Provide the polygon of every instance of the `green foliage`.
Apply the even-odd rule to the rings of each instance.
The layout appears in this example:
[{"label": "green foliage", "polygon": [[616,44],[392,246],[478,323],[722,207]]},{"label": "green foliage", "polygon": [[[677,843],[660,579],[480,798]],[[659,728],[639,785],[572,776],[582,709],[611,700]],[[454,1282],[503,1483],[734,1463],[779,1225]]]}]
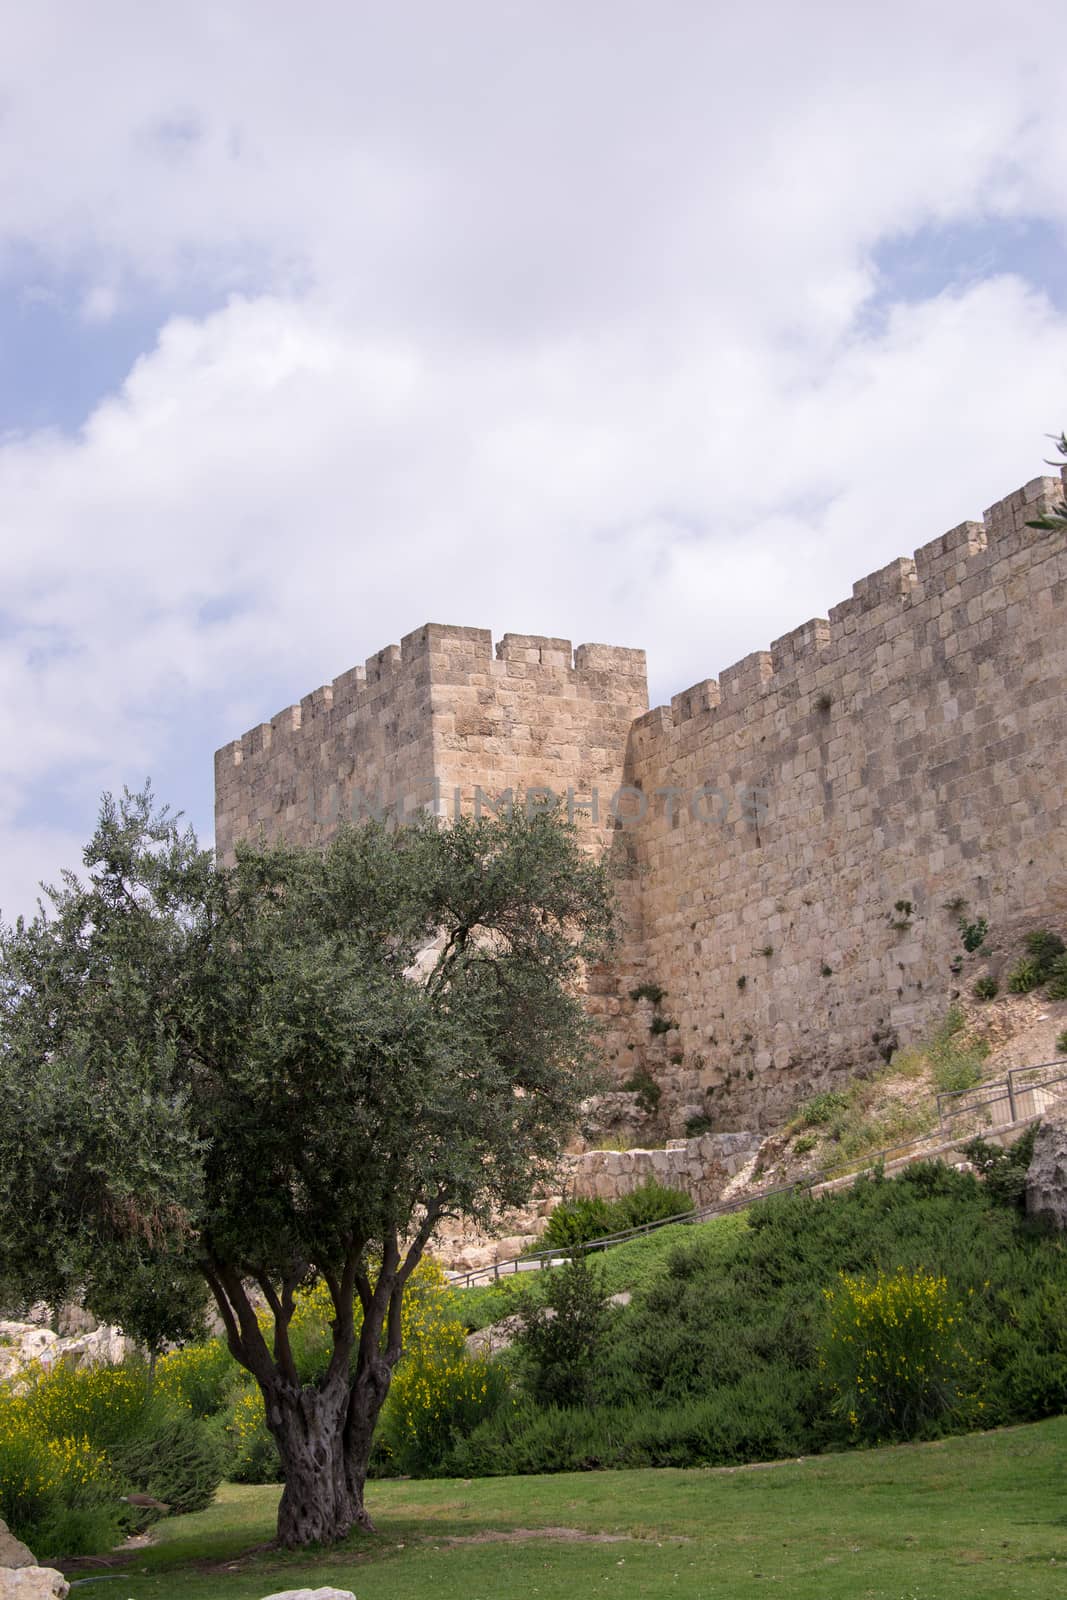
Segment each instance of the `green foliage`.
[{"label": "green foliage", "polygon": [[166,1504],[176,1513],[199,1511],[211,1503],[223,1475],[224,1465],[223,1444],[217,1433],[188,1411],[175,1411],[161,1415],[128,1442],[118,1458],[124,1478],[138,1492],[147,1493]]},{"label": "green foliage", "polygon": [[0,1515],[14,1533],[38,1553],[84,1554],[115,1545],[122,1533],[122,1509],[118,1496],[121,1490],[106,1454],[69,1430],[54,1436],[43,1432],[19,1400],[0,1388]]},{"label": "green foliage", "polygon": [[989,1043],[983,1038],[973,1038],[965,1033],[965,1017],[958,1008],[952,1007],[939,1026],[933,1031],[925,1048],[934,1087],[941,1092],[964,1091],[980,1081],[982,1064],[989,1054]]},{"label": "green foliage", "polygon": [[550,1215],[541,1243],[545,1249],[561,1249],[574,1247],[662,1219],[681,1216],[692,1210],[692,1202],[686,1191],[662,1185],[656,1179],[649,1179],[629,1194],[611,1202],[596,1198],[579,1197],[561,1202]]},{"label": "green foliage", "polygon": [[[1052,511],[1027,522],[1028,527],[1044,531],[1064,531],[1067,527],[1067,499],[1062,499],[1054,507]],[[1062,433],[1059,437],[1051,435],[1060,456],[1067,456],[1067,433]],[[1060,464],[1050,460],[1049,465],[1059,466]]]},{"label": "green foliage", "polygon": [[520,1310],[521,1325],[515,1344],[524,1361],[526,1386],[533,1400],[540,1406],[573,1406],[585,1404],[594,1396],[596,1365],[608,1326],[609,1312],[600,1272],[586,1257],[579,1255],[552,1270],[544,1299]]},{"label": "green foliage", "polygon": [[1044,977],[1040,964],[1036,960],[1028,958],[1018,963],[1008,974],[1007,985],[1009,992],[1016,994],[1030,993],[1042,984]]},{"label": "green foliage", "polygon": [[662,1095],[662,1089],[645,1067],[636,1070],[623,1084],[624,1090],[637,1094],[639,1107],[646,1115],[654,1116],[658,1109]]},{"label": "green foliage", "polygon": [[433,1475],[448,1452],[496,1412],[507,1394],[507,1378],[499,1363],[465,1354],[462,1326],[453,1322],[451,1330],[431,1343],[418,1343],[401,1362],[395,1375],[383,1416],[381,1444],[390,1470],[418,1476]]},{"label": "green foliage", "polygon": [[962,944],[968,953],[976,953],[984,943],[989,930],[987,918],[981,917],[969,922],[965,918],[961,918],[959,925]]},{"label": "green foliage", "polygon": [[267,1426],[263,1399],[258,1389],[248,1388],[238,1394],[225,1422],[225,1434],[228,1450],[228,1475],[237,1483],[259,1484],[280,1482],[282,1477],[282,1465],[277,1445]]},{"label": "green foliage", "polygon": [[973,993],[976,999],[983,1001],[990,1001],[996,997],[999,987],[997,979],[991,975],[983,975],[976,980],[973,986]]},{"label": "green foliage", "polygon": [[847,1092],[837,1091],[823,1091],[813,1097],[801,1107],[795,1120],[797,1126],[804,1127],[824,1126],[832,1122],[837,1114],[848,1109],[850,1102]]},{"label": "green foliage", "polygon": [[1053,963],[1067,952],[1067,946],[1060,936],[1047,930],[1036,930],[1025,935],[1024,944],[1028,954],[1040,966],[1043,976],[1047,974]]},{"label": "green foliage", "polygon": [[[207,1287],[219,1305],[236,1358],[271,1395],[282,1438],[327,1386],[346,1386],[367,1423],[344,1436],[364,1453],[400,1347],[392,1335],[408,1281],[441,1210],[477,1218],[523,1202],[551,1170],[596,1074],[593,1029],[580,998],[580,973],[611,937],[612,899],[606,869],[582,850],[576,830],[551,814],[461,820],[444,830],[427,818],[393,833],[374,823],[341,831],[325,849],[239,848],[235,867],[223,869],[146,794],[106,801],[85,857],[86,883],[68,873],[34,922],[0,931],[0,1279],[53,1304],[80,1289],[86,1302],[153,1346],[196,1333]],[[295,1290],[315,1278],[335,1286],[328,1348],[299,1351]],[[282,1541],[300,1542],[299,1495],[282,1497]],[[249,1262],[271,1313],[261,1327],[248,1296]],[[315,1400],[320,1426],[338,1428],[346,1406]],[[375,1328],[357,1344],[352,1311],[357,1297]],[[341,1535],[352,1521],[346,1502],[333,1524]],[[349,1482],[358,1482],[365,1462],[350,1462]]]},{"label": "green foliage", "polygon": [[1049,966],[1046,984],[1046,992],[1049,998],[1057,1001],[1067,999],[1067,956],[1061,955],[1052,960]]},{"label": "green foliage", "polygon": [[634,1002],[647,1001],[656,1007],[665,998],[667,991],[659,985],[653,982],[644,982],[630,990],[630,997]]},{"label": "green foliage", "polygon": [[618,1231],[611,1205],[605,1200],[594,1197],[576,1197],[559,1203],[550,1214],[539,1248],[558,1249],[576,1248],[591,1240],[606,1237]]},{"label": "green foliage", "polygon": [[714,1124],[713,1118],[705,1114],[697,1114],[686,1119],[685,1126],[685,1132],[688,1137],[699,1137],[713,1130]]},{"label": "green foliage", "polygon": [[1063,1030],[1057,1037],[1056,1042],[1056,1049],[1059,1054],[1063,1055],[1067,1055],[1067,1030]]},{"label": "green foliage", "polygon": [[196,1417],[205,1418],[218,1414],[223,1408],[234,1387],[247,1381],[247,1375],[237,1365],[222,1339],[214,1338],[175,1349],[157,1360],[154,1379],[156,1391],[169,1396],[188,1408]]},{"label": "green foliage", "polygon": [[988,1194],[999,1203],[1020,1208],[1025,1207],[1026,1181],[1027,1173],[1032,1160],[1036,1129],[1031,1128],[1009,1147],[1005,1148],[980,1138],[973,1139],[964,1149],[967,1158],[983,1177]]},{"label": "green foliage", "polygon": [[676,1020],[657,1015],[652,1018],[649,1027],[650,1033],[654,1036],[661,1036],[677,1028],[678,1024]]},{"label": "green foliage", "polygon": [[[48,1370],[31,1370],[25,1391],[0,1397],[1,1433],[12,1450],[24,1452],[29,1501],[11,1505],[11,1515],[0,1512],[24,1539],[32,1529],[44,1548],[70,1552],[117,1529],[122,1519],[129,1525],[151,1520],[151,1514],[125,1511],[118,1497],[127,1492],[149,1493],[179,1511],[192,1511],[209,1504],[222,1478],[222,1453],[213,1432],[175,1394],[153,1387],[145,1365],[134,1360],[115,1367],[73,1368],[60,1363]],[[14,1458],[0,1450],[0,1479],[14,1472]]]},{"label": "green foliage", "polygon": [[795,1140],[793,1147],[794,1153],[801,1156],[810,1153],[818,1145],[818,1136],[812,1132],[802,1135]]},{"label": "green foliage", "polygon": [[839,1284],[823,1291],[828,1310],[828,1327],[821,1346],[820,1360],[834,1395],[835,1408],[845,1416],[856,1437],[871,1442],[918,1437],[933,1425],[984,1406],[977,1398],[978,1372],[962,1340],[965,1314],[963,1305],[953,1297],[946,1278],[923,1270],[898,1269],[894,1273],[880,1272],[872,1279],[840,1273]]},{"label": "green foliage", "polygon": [[[1067,1240],[1034,1229],[975,1178],[932,1162],[911,1167],[897,1180],[865,1179],[843,1194],[785,1196],[758,1204],[744,1219],[717,1219],[730,1227],[669,1229],[670,1249],[660,1237],[652,1271],[643,1277],[629,1307],[612,1311],[595,1366],[592,1400],[575,1407],[535,1407],[533,1396],[482,1424],[443,1464],[457,1473],[575,1470],[591,1466],[678,1465],[752,1460],[813,1453],[858,1437],[846,1412],[836,1409],[821,1360],[828,1327],[824,1289],[840,1290],[840,1274],[874,1283],[897,1274],[945,1282],[940,1308],[968,1307],[960,1347],[941,1351],[936,1400],[921,1389],[918,1421],[898,1397],[881,1423],[863,1422],[869,1431],[959,1432],[979,1413],[989,1427],[1057,1413],[1067,1402]],[[606,1251],[603,1269],[634,1246]]]}]

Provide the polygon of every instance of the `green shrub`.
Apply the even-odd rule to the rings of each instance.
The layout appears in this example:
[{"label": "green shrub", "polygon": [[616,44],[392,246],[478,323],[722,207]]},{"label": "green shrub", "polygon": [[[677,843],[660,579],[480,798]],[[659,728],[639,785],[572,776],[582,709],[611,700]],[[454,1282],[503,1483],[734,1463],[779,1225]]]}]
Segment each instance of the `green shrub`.
[{"label": "green shrub", "polygon": [[695,1138],[712,1131],[714,1124],[713,1119],[704,1113],[688,1117],[685,1124],[685,1130],[687,1137]]},{"label": "green shrub", "polygon": [[1067,952],[1067,947],[1061,937],[1047,930],[1038,930],[1025,935],[1024,944],[1028,955],[1036,964],[1040,971],[1042,980],[1047,977],[1054,963]]},{"label": "green shrub", "polygon": [[84,1441],[107,1460],[113,1480],[123,1486],[123,1492],[149,1493],[178,1510],[200,1509],[211,1502],[223,1474],[223,1456],[210,1429],[175,1395],[153,1385],[147,1367],[137,1360],[118,1365],[75,1369],[62,1364],[40,1374],[20,1402],[29,1423],[44,1439],[55,1440],[71,1437]]},{"label": "green shrub", "polygon": [[644,982],[630,991],[630,998],[636,1002],[647,1000],[654,1006],[658,1005],[668,992],[658,984],[651,982]]},{"label": "green shrub", "polygon": [[1056,1049],[1059,1055],[1067,1055],[1067,1030],[1065,1030],[1057,1036],[1056,1043]]},{"label": "green shrub", "polygon": [[52,1437],[44,1433],[29,1413],[23,1398],[0,1390],[0,1515],[15,1535],[41,1555],[79,1555],[113,1547],[121,1537],[125,1510],[119,1499],[121,1487],[104,1452],[69,1431]]},{"label": "green shrub", "polygon": [[639,1106],[646,1115],[654,1116],[658,1109],[662,1095],[662,1090],[646,1068],[639,1068],[623,1084],[624,1090],[637,1094]]},{"label": "green shrub", "polygon": [[824,1091],[814,1096],[800,1108],[796,1120],[797,1124],[802,1127],[824,1126],[831,1123],[838,1114],[848,1110],[850,1103],[850,1098],[847,1092],[837,1091]]},{"label": "green shrub", "polygon": [[466,1356],[462,1326],[455,1322],[452,1332],[432,1345],[422,1343],[402,1359],[395,1372],[381,1419],[380,1468],[416,1476],[433,1475],[450,1450],[497,1410],[507,1393],[507,1379],[501,1366],[483,1358]]},{"label": "green shrub", "polygon": [[1020,1207],[1025,1206],[1026,1178],[1032,1158],[1036,1130],[1032,1128],[1010,1146],[1005,1148],[977,1137],[964,1147],[964,1154],[983,1177],[987,1193],[999,1203]]},{"label": "green shrub", "polygon": [[155,1371],[155,1389],[187,1406],[196,1417],[205,1418],[218,1414],[224,1409],[234,1389],[249,1382],[247,1373],[236,1363],[222,1340],[215,1338],[173,1350],[158,1359]]},{"label": "green shrub", "polygon": [[261,1484],[280,1482],[282,1477],[280,1457],[274,1440],[267,1426],[262,1396],[258,1388],[248,1388],[236,1398],[226,1423],[225,1432],[229,1450],[228,1476],[238,1483]]},{"label": "green shrub", "polygon": [[649,1026],[650,1033],[654,1036],[663,1035],[678,1027],[677,1020],[654,1015]]},{"label": "green shrub", "polygon": [[164,1415],[126,1444],[117,1463],[126,1482],[138,1492],[148,1494],[168,1505],[174,1514],[200,1511],[211,1504],[223,1476],[224,1452],[218,1434],[187,1410]]},{"label": "green shrub", "polygon": [[1007,986],[1010,993],[1021,994],[1030,993],[1041,985],[1045,976],[1039,962],[1029,957],[1016,965],[1008,975]]},{"label": "green shrub", "polygon": [[961,940],[967,953],[973,953],[980,949],[983,944],[988,933],[988,921],[984,918],[979,918],[972,922],[968,922],[965,918],[960,918],[960,928]]},{"label": "green shrub", "polygon": [[990,975],[983,975],[976,980],[973,986],[973,993],[976,999],[983,1001],[990,1001],[995,998],[998,992],[999,986],[996,978]]},{"label": "green shrub", "polygon": [[1047,986],[1047,993],[1050,999],[1057,1000],[1067,999],[1067,956],[1059,956],[1052,961],[1048,969]]},{"label": "green shrub", "polygon": [[585,1257],[579,1255],[552,1271],[543,1301],[525,1305],[519,1313],[521,1324],[515,1343],[523,1362],[526,1386],[533,1399],[540,1405],[576,1406],[586,1404],[594,1397],[596,1365],[608,1325],[609,1314],[601,1274]]},{"label": "green shrub", "polygon": [[813,1133],[807,1133],[802,1135],[796,1139],[793,1148],[796,1155],[804,1155],[809,1153],[818,1145],[818,1136]]},{"label": "green shrub", "polygon": [[892,1274],[881,1272],[871,1279],[840,1274],[838,1287],[823,1290],[828,1310],[828,1326],[821,1350],[821,1360],[839,1412],[846,1416],[853,1434],[869,1442],[914,1438],[949,1416],[961,1416],[983,1404],[977,1399],[978,1369],[962,1340],[965,1310],[950,1290],[947,1278],[925,1271],[899,1268]]},{"label": "green shrub", "polygon": [[689,1213],[693,1208],[691,1199],[684,1191],[661,1185],[656,1179],[649,1179],[629,1194],[611,1202],[596,1198],[581,1197],[560,1202],[550,1215],[541,1242],[543,1249],[568,1249],[654,1222]]}]

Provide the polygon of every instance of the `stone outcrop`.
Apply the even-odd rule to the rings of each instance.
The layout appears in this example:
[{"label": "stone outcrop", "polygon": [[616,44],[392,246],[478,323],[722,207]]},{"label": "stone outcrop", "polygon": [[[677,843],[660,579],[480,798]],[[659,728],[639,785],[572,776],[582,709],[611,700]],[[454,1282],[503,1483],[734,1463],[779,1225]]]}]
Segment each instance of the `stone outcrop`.
[{"label": "stone outcrop", "polygon": [[0,1569],[22,1568],[35,1565],[35,1557],[26,1545],[12,1534],[5,1521],[0,1517]]},{"label": "stone outcrop", "polygon": [[10,1569],[0,1568],[0,1600],[65,1600],[70,1592],[70,1586],[59,1571],[34,1565]]},{"label": "stone outcrop", "polygon": [[1031,1163],[1027,1173],[1026,1208],[1030,1215],[1048,1219],[1059,1229],[1067,1229],[1067,1099],[1061,1099],[1046,1111],[1037,1129]]},{"label": "stone outcrop", "polygon": [[0,1323],[0,1382],[17,1380],[19,1372],[36,1362],[47,1367],[62,1361],[73,1366],[95,1367],[120,1363],[135,1351],[135,1345],[115,1327],[97,1326],[90,1331],[60,1337],[49,1328],[27,1323],[5,1321]]}]

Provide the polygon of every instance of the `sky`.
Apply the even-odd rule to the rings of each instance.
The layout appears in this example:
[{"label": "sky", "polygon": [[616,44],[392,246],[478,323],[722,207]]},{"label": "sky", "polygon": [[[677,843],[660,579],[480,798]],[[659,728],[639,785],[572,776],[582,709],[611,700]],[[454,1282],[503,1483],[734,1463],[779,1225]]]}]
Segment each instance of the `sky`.
[{"label": "sky", "polygon": [[848,596],[853,581],[971,517],[1039,473],[1067,413],[1067,57],[1048,4],[970,0],[731,5],[705,0],[411,0],[394,7],[354,0],[224,0],[182,9],[106,0],[82,8],[39,0],[6,10],[0,69],[0,916],[33,912],[38,884],[79,863],[104,791],[152,784],[211,842],[213,750],[428,620],[647,648],[653,704],[721,669]]}]

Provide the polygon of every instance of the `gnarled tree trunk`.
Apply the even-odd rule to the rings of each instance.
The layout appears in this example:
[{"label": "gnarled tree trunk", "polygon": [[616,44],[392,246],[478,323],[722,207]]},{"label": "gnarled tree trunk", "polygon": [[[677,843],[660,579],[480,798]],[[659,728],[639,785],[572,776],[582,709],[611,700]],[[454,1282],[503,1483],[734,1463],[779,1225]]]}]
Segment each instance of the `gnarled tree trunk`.
[{"label": "gnarled tree trunk", "polygon": [[342,1539],[363,1520],[362,1484],[358,1494],[353,1494],[345,1464],[344,1436],[348,1396],[347,1382],[319,1391],[278,1381],[264,1396],[268,1426],[277,1444],[285,1483],[278,1511],[277,1541],[289,1549],[313,1542],[331,1543]]}]

